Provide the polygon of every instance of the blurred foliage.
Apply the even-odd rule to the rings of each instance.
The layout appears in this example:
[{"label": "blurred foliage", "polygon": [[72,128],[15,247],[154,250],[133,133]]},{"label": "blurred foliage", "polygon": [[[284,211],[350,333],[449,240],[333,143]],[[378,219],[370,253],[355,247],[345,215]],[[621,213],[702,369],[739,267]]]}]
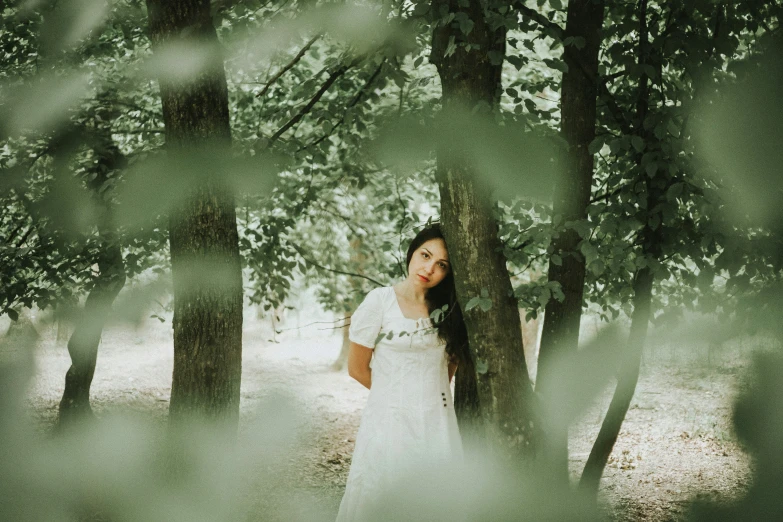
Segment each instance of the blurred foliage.
[{"label": "blurred foliage", "polygon": [[[608,322],[631,312],[633,274],[647,265],[654,269],[656,322],[676,320],[687,310],[717,314],[721,323],[743,322],[754,328],[779,329],[781,250],[779,153],[781,63],[780,6],[771,0],[650,2],[650,54],[642,71],[638,66],[635,3],[609,3],[600,56],[598,134],[590,149],[596,156],[593,194],[586,221],[567,223],[552,213],[547,197],[562,148],[558,107],[564,49],[581,43],[563,36],[565,1],[519,0],[493,22],[509,28],[500,113],[488,118],[480,106],[450,118],[438,118],[440,86],[434,66],[429,63],[431,23],[454,23],[464,32],[472,31],[471,19],[431,11],[429,1],[343,3],[311,0],[244,0],[211,2],[228,78],[233,150],[227,155],[205,148],[201,154],[181,159],[163,154],[164,132],[156,76],[188,77],[209,61],[202,48],[171,48],[153,58],[146,30],[146,6],[141,0],[8,1],[0,9],[0,312],[16,319],[20,307],[71,306],[93,288],[99,254],[109,246],[120,246],[127,276],[148,280],[168,271],[166,215],[195,176],[220,171],[236,192],[248,300],[269,310],[285,303],[293,280],[305,276],[326,309],[347,313],[374,283],[388,284],[404,273],[405,246],[418,228],[439,214],[432,150],[443,140],[459,143],[498,199],[497,216],[517,299],[529,317],[536,317],[550,299],[563,299],[559,285],[540,275],[550,259],[550,238],[568,228],[577,230],[588,269],[586,301]],[[745,400],[737,413],[738,430],[758,459],[780,460],[762,434],[779,432],[777,425],[758,428],[759,418],[777,419],[776,405]],[[648,258],[639,242],[643,227],[662,230],[662,258]],[[769,362],[748,396],[779,396],[772,386],[777,362]],[[641,75],[651,78],[648,114],[644,121],[635,121]],[[26,447],[3,417],[2,436],[18,437],[2,448]],[[140,309],[160,292],[149,291],[126,306]],[[663,195],[650,207],[649,186]],[[758,492],[775,487],[761,477]],[[4,389],[0,399],[3,409],[11,403]]]}]

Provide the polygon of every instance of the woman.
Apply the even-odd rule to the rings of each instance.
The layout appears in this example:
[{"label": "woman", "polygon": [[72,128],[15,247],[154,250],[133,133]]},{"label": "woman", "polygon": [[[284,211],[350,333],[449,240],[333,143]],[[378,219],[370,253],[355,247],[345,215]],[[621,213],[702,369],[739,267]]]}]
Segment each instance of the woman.
[{"label": "woman", "polygon": [[371,390],[362,417],[345,492],[337,518],[338,522],[373,520],[371,504],[388,492],[398,479],[418,467],[449,463],[461,458],[462,447],[450,390],[450,382],[467,345],[465,326],[455,297],[454,284],[446,245],[438,225],[431,225],[419,232],[410,244],[407,254],[408,277],[395,285],[371,290],[352,316],[348,335],[351,342],[348,363],[349,375]]}]

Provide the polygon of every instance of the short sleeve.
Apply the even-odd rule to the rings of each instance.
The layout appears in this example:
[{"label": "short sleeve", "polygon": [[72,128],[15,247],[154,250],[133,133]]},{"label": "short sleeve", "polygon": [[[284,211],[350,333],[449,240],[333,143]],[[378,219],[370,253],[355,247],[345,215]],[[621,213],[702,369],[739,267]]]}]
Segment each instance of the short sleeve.
[{"label": "short sleeve", "polygon": [[376,340],[380,332],[383,318],[383,314],[382,289],[378,288],[369,292],[363,301],[351,316],[351,321],[349,329],[349,339],[353,342],[371,348],[375,348]]}]

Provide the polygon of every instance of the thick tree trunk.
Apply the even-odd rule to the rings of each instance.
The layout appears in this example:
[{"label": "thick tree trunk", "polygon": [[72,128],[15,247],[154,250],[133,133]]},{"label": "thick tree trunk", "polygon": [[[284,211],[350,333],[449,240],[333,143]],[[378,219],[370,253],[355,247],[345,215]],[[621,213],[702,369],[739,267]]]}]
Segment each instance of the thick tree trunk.
[{"label": "thick tree trunk", "polygon": [[[651,308],[652,290],[655,274],[648,264],[636,272],[633,287],[634,292],[632,321],[627,350],[619,369],[617,386],[605,418],[587,461],[580,480],[580,487],[594,495],[597,493],[602,475],[618,436],[634,394],[638,380],[642,355],[652,312]],[[650,212],[644,221],[646,224],[641,231],[642,255],[647,259],[659,259],[661,255],[661,246],[663,238],[662,221],[658,212],[657,226],[650,225],[658,203],[668,187],[659,187],[650,176],[642,173],[647,192],[647,202],[646,207]],[[640,79],[637,106],[637,134],[648,143],[652,136],[643,127],[649,108],[649,77],[643,72]],[[641,71],[649,58],[650,47],[648,41],[647,14],[647,0],[641,0],[639,4],[639,30],[638,63]],[[642,172],[642,155],[638,154],[636,160],[638,171]]]},{"label": "thick tree trunk", "polygon": [[[239,409],[241,370],[242,306],[242,279],[234,198],[225,180],[213,172],[193,172],[189,191],[181,204],[171,210],[169,231],[174,295],[174,366],[169,416],[176,421],[191,415],[225,420],[236,427]],[[210,62],[184,82],[164,76],[159,78],[167,147],[170,155],[187,156],[209,150],[228,153],[231,140],[225,72],[208,0],[147,0],[151,36],[156,54],[167,44],[192,45],[193,52],[205,52]],[[175,170],[171,175],[186,175]]]},{"label": "thick tree trunk", "polygon": [[[464,308],[468,300],[486,290],[492,302],[491,311],[483,312],[477,307],[465,314],[471,356],[474,362],[480,437],[487,450],[502,458],[520,458],[530,454],[534,447],[531,425],[535,426],[532,389],[525,364],[517,302],[514,298],[493,212],[493,204],[486,187],[477,180],[469,159],[449,143],[443,143],[437,152],[437,176],[441,199],[441,224],[448,247],[460,305]],[[474,24],[468,35],[464,35],[458,24],[437,24],[433,33],[431,61],[436,65],[441,79],[443,112],[447,114],[481,105],[496,110],[501,89],[501,71],[505,49],[505,26],[491,29],[480,0],[433,0],[432,13],[464,13]],[[457,390],[463,390],[464,379],[471,377],[463,374]],[[467,51],[464,44],[474,44],[475,48]],[[449,41],[456,43],[456,49],[449,49]]]},{"label": "thick tree trunk", "polygon": [[[568,145],[568,162],[562,178],[556,181],[552,216],[559,216],[566,226],[551,240],[552,255],[549,262],[548,280],[559,282],[564,296],[563,302],[553,298],[546,305],[542,335],[540,344],[536,390],[544,397],[548,408],[558,408],[557,404],[546,402],[546,398],[554,393],[555,388],[565,384],[553,380],[553,367],[559,358],[576,351],[582,312],[586,262],[578,247],[582,237],[568,224],[586,219],[594,170],[593,156],[588,149],[595,137],[598,61],[604,15],[604,1],[572,0],[568,4],[565,37],[583,38],[586,44],[580,49],[573,45],[565,46],[564,58],[569,70],[563,75],[561,98],[562,134]],[[546,428],[545,440],[547,467],[558,481],[568,482],[568,427],[550,424]]]}]

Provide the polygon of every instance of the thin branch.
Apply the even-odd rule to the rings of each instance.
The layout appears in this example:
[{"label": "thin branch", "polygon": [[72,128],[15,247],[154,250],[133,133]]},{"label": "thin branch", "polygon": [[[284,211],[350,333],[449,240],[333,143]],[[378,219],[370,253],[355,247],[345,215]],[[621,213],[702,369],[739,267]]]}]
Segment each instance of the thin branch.
[{"label": "thin branch", "polygon": [[8,244],[12,242],[17,236],[19,232],[27,223],[27,219],[25,219],[14,229],[6,240],[6,244]]},{"label": "thin branch", "polygon": [[360,89],[346,107],[346,112],[344,112],[339,121],[332,128],[330,132],[326,133],[314,141],[307,145],[301,147],[296,151],[298,152],[305,149],[314,147],[322,142],[333,134],[335,130],[343,124],[348,110],[359,103],[369,88],[379,75],[386,61],[386,58],[384,58],[370,77]]},{"label": "thin branch", "polygon": [[[294,330],[298,330],[310,326],[318,324],[334,324],[341,321],[346,321],[350,317],[346,317],[331,321],[316,321],[303,325],[296,327],[285,328],[279,329],[275,329],[276,333],[281,333],[285,331]],[[349,325],[340,325],[342,326],[337,326],[332,329],[342,328]]]},{"label": "thin branch", "polygon": [[33,231],[35,227],[31,225],[30,227],[23,236],[20,240],[15,246],[16,249],[20,248],[27,240],[30,235]]},{"label": "thin branch", "polygon": [[319,208],[320,211],[335,217],[343,221],[344,223],[354,235],[358,235],[358,232],[353,223],[351,223],[349,219],[341,214],[335,210],[333,210],[324,205]]},{"label": "thin branch", "polygon": [[622,185],[613,190],[603,194],[595,197],[590,200],[589,204],[593,204],[603,200],[607,200],[623,191],[627,187],[633,183],[629,182]]},{"label": "thin branch", "polygon": [[112,129],[111,134],[127,135],[152,133],[155,134],[161,134],[165,133],[165,129],[142,129],[130,130],[132,129],[126,130],[118,130]]},{"label": "thin branch", "polygon": [[365,56],[360,56],[348,64],[344,64],[332,72],[324,83],[306,105],[274,134],[269,140],[266,145],[268,147],[276,141],[287,131],[301,120],[309,112],[332,85],[351,68],[360,62]]},{"label": "thin branch", "polygon": [[297,252],[307,263],[316,267],[317,268],[327,271],[343,275],[362,278],[367,280],[375,284],[380,287],[386,286],[384,284],[377,281],[367,276],[360,274],[342,271],[340,270],[334,269],[320,265],[314,262],[308,258],[303,250],[295,243],[289,240],[289,243]]},{"label": "thin branch", "polygon": [[324,33],[319,33],[310,39],[294,58],[267,81],[264,87],[255,97],[260,98],[264,96],[275,82],[280,79],[283,75],[295,66],[303,57],[316,41],[322,37]]},{"label": "thin branch", "polygon": [[510,277],[514,277],[525,272],[526,271],[531,267],[533,263],[539,259],[543,258],[547,253],[545,252],[540,254],[529,257],[529,261],[525,267],[521,270],[515,273],[511,274],[510,273]]},{"label": "thin branch", "polygon": [[518,0],[512,3],[512,8],[516,8],[522,16],[529,18],[543,28],[551,31],[556,38],[561,41],[564,40],[564,36],[565,30],[558,24],[550,20],[543,14],[533,9],[526,6],[522,0]]}]

